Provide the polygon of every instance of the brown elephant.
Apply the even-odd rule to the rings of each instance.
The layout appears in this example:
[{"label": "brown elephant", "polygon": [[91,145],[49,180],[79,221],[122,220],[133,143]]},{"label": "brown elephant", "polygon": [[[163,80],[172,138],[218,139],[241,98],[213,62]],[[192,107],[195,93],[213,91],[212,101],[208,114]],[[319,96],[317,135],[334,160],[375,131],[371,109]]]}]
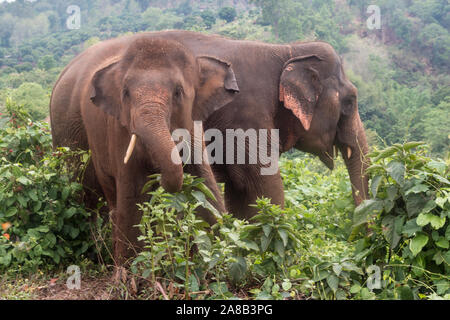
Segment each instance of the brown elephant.
[{"label": "brown elephant", "polygon": [[[148,176],[155,173],[161,173],[161,185],[169,192],[178,192],[182,185],[184,171],[203,178],[218,200],[213,205],[220,211],[224,211],[224,205],[210,166],[206,164],[181,165],[178,152],[171,153],[175,147],[171,134],[176,129],[182,128],[193,131],[193,120],[203,120],[215,111],[232,101],[239,91],[231,64],[210,56],[195,56],[179,42],[159,37],[155,34],[145,34],[105,41],[86,50],[72,61],[63,71],[53,89],[50,106],[50,113],[54,147],[67,146],[72,148],[91,149],[93,165],[86,170],[84,183],[85,188],[92,198],[97,198],[94,191],[105,196],[112,216],[114,256],[117,265],[122,265],[135,254],[135,247],[140,247],[137,240],[138,229],[134,226],[140,222],[140,216],[136,204],[146,199],[140,194]],[[214,217],[205,213],[203,218],[214,224]],[[193,139],[191,147],[202,142]]]},{"label": "brown elephant", "polygon": [[[225,133],[227,129],[279,129],[280,153],[295,148],[316,155],[331,170],[334,165],[334,158],[340,150],[348,170],[353,189],[354,200],[357,205],[368,196],[368,179],[364,172],[368,165],[365,159],[368,147],[364,130],[358,111],[357,89],[346,77],[340,58],[331,45],[324,42],[304,42],[282,45],[248,41],[233,40],[213,35],[206,35],[185,31],[167,31],[154,33],[166,38],[178,40],[198,55],[213,55],[232,63],[240,89],[240,94],[225,107],[213,113],[205,123],[204,129],[216,128]],[[227,209],[239,217],[248,218],[257,211],[249,206],[260,196],[271,198],[273,203],[284,205],[284,193],[280,173],[269,175],[261,175],[262,163],[241,165],[235,164],[213,165],[213,169],[219,181],[225,182],[225,197]]]}]

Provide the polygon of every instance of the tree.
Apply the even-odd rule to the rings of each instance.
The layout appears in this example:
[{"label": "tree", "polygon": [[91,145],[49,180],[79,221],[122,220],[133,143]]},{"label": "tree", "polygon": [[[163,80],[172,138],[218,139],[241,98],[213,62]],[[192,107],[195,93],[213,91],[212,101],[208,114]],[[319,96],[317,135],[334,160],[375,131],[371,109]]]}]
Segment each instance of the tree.
[{"label": "tree", "polygon": [[185,0],[176,10],[177,15],[178,14],[183,14],[181,15],[187,16],[191,14],[192,12],[192,8],[189,0]]},{"label": "tree", "polygon": [[448,114],[448,110],[450,110],[450,96],[448,96],[446,101],[442,101],[439,105],[433,108],[429,108],[424,120],[424,136],[425,140],[431,145],[433,152],[439,154],[443,156],[449,156],[450,154],[446,155],[443,153],[447,152],[448,153],[450,149],[450,136],[448,130],[445,130],[445,128],[450,128],[450,117],[442,115]]},{"label": "tree", "polygon": [[9,13],[2,15],[0,18],[0,46],[5,47],[10,47],[10,39],[13,33],[15,25],[16,19],[10,14]]},{"label": "tree", "polygon": [[304,10],[308,10],[311,5],[309,1],[305,4],[300,1],[288,0],[251,0],[251,2],[261,9],[262,17],[262,21],[269,23],[272,27],[272,31],[276,39],[280,39],[285,42],[291,42],[289,41],[299,40],[302,34],[302,20],[312,18],[308,15],[304,15]]},{"label": "tree", "polygon": [[211,27],[215,24],[216,20],[216,17],[214,13],[210,10],[206,10],[202,12],[201,13],[200,15],[204,22],[207,28],[207,29],[211,29]]},{"label": "tree", "polygon": [[38,63],[38,67],[42,69],[47,71],[56,66],[56,62],[52,55],[45,55],[40,59]]},{"label": "tree", "polygon": [[31,82],[25,82],[12,92],[12,99],[19,104],[24,105],[31,115],[34,120],[40,120],[45,118],[48,114],[49,97],[44,89],[39,84]]},{"label": "tree", "polygon": [[262,13],[263,20],[269,22],[273,29],[274,36],[278,39],[279,37],[279,21],[283,15],[283,10],[287,5],[292,3],[292,0],[251,0],[251,2],[261,9]]},{"label": "tree", "polygon": [[233,7],[224,7],[220,9],[218,13],[219,18],[224,20],[228,23],[234,21],[237,15],[236,9]]}]

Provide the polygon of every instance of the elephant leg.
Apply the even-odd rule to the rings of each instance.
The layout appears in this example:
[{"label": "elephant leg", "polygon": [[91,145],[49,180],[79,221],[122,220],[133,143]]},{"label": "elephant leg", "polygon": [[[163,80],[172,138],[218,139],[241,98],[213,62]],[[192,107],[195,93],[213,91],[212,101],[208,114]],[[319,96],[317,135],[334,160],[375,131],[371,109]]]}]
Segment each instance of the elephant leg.
[{"label": "elephant leg", "polygon": [[138,252],[142,249],[143,244],[137,240],[140,233],[139,229],[135,226],[139,224],[143,213],[138,210],[137,204],[145,200],[137,191],[142,189],[137,187],[134,183],[129,183],[122,181],[118,181],[117,186],[117,202],[115,210],[112,211],[112,218],[111,216],[113,235],[113,243],[114,261],[117,266],[124,266],[128,264],[130,259],[136,256]]},{"label": "elephant leg", "polygon": [[[88,210],[92,213],[96,212],[98,208],[99,199],[104,198],[105,200],[105,195],[100,184],[98,179],[95,173],[94,165],[90,162],[87,166],[83,175],[83,182],[82,180],[84,197],[83,198],[83,202]],[[102,218],[106,221],[109,217],[108,216],[109,210],[105,207],[101,207],[99,213]],[[91,218],[94,223],[98,216],[95,214],[91,214]]]},{"label": "elephant leg", "polygon": [[271,203],[284,207],[284,190],[282,180],[279,171],[273,175],[263,175],[261,174],[259,165],[230,165],[227,170],[228,176],[225,185],[225,199],[227,210],[239,219],[248,219],[257,214],[258,209],[249,205],[255,204],[257,199],[263,197],[271,199]]}]

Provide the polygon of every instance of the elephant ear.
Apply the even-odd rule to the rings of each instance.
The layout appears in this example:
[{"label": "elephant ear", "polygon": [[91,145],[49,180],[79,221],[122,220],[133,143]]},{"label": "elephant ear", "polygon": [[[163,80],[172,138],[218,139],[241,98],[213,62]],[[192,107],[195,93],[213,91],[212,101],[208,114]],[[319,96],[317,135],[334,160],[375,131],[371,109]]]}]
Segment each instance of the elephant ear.
[{"label": "elephant ear", "polygon": [[280,93],[279,98],[286,108],[292,111],[295,116],[299,119],[306,131],[310,129],[311,122],[314,115],[315,106],[323,89],[318,72],[313,66],[305,62],[305,60],[312,59],[322,60],[321,58],[315,55],[310,55],[290,59],[285,65],[280,80]]},{"label": "elephant ear", "polygon": [[214,112],[231,102],[239,91],[239,89],[234,72],[230,64],[215,57],[202,56],[197,58],[197,62],[199,66],[199,72],[200,76],[199,87],[197,88],[195,102],[192,113],[193,120],[197,120],[204,121]]},{"label": "elephant ear", "polygon": [[99,69],[94,75],[91,81],[89,95],[90,99],[94,105],[98,107],[107,114],[115,118],[120,121],[122,125],[126,125],[125,117],[122,114],[121,101],[120,94],[121,90],[118,90],[118,86],[116,82],[116,76],[117,74],[116,69],[118,62],[117,58],[108,62]]}]

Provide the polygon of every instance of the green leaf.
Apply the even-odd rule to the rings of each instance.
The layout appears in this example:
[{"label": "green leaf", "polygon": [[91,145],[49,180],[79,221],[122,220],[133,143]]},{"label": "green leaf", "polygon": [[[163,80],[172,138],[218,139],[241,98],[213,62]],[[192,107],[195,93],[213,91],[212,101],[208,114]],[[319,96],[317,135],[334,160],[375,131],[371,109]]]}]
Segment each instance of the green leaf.
[{"label": "green leaf", "polygon": [[373,198],[376,198],[378,190],[379,185],[382,180],[383,176],[379,175],[377,175],[372,179],[371,190]]},{"label": "green leaf", "polygon": [[209,198],[214,201],[216,201],[216,198],[209,188],[203,183],[199,183],[197,186],[197,188],[201,191]]},{"label": "green leaf", "polygon": [[396,291],[400,300],[414,300],[414,295],[410,287],[408,286],[401,286],[397,288],[396,287]]},{"label": "green leaf", "polygon": [[37,193],[35,189],[33,189],[29,191],[28,194],[30,198],[34,201],[38,201],[38,198]]},{"label": "green leaf", "polygon": [[446,217],[440,217],[435,215],[431,213],[422,213],[418,216],[417,220],[417,224],[422,227],[427,226],[425,225],[431,224],[433,228],[437,230],[441,228],[445,225],[446,219]]},{"label": "green leaf", "polygon": [[399,190],[398,189],[395,185],[391,185],[387,187],[386,191],[387,195],[387,199],[391,201],[394,201],[397,196]]},{"label": "green leaf", "polygon": [[354,284],[350,289],[350,293],[352,294],[356,294],[360,292],[362,288],[359,284]]},{"label": "green leaf", "polygon": [[411,193],[421,193],[425,192],[429,190],[429,187],[427,185],[419,184],[420,185],[416,185],[408,190],[407,190],[405,194],[407,195]]},{"label": "green leaf", "polygon": [[448,200],[448,198],[438,197],[435,201],[438,206],[443,209],[445,204]]},{"label": "green leaf", "polygon": [[243,280],[246,274],[247,269],[247,265],[245,259],[242,257],[237,257],[236,260],[238,261],[231,263],[229,270],[230,274],[230,275],[234,283],[237,283]]},{"label": "green leaf", "polygon": [[78,210],[74,207],[72,207],[68,209],[65,212],[65,218],[69,219],[75,215],[77,211]]},{"label": "green leaf", "polygon": [[443,256],[444,261],[449,265],[450,265],[450,250],[446,252]]},{"label": "green leaf", "polygon": [[416,255],[419,254],[428,242],[429,239],[427,235],[423,233],[420,233],[416,235],[416,237],[411,240],[410,243],[409,247],[414,256],[418,256]]},{"label": "green leaf", "polygon": [[395,217],[391,215],[385,217],[382,221],[382,232],[387,241],[393,250],[394,249],[396,248],[401,238],[401,237],[397,232],[397,230],[401,229],[402,224],[403,226],[403,217]]},{"label": "green leaf", "polygon": [[422,231],[422,226],[417,225],[416,220],[417,219],[414,219],[407,221],[403,227],[402,233],[406,234],[409,237],[413,236],[416,233],[420,231]]},{"label": "green leaf", "polygon": [[444,184],[449,185],[450,185],[450,181],[449,181],[445,178],[441,176],[436,174],[432,174],[433,177],[438,181]]},{"label": "green leaf", "polygon": [[405,164],[401,162],[396,161],[392,161],[387,165],[386,170],[389,175],[395,182],[401,186],[403,186],[404,182],[405,170]]},{"label": "green leaf", "polygon": [[147,191],[151,189],[153,185],[156,185],[154,184],[159,183],[159,179],[155,179],[148,181],[144,186],[141,192],[141,194],[143,194],[147,193]]},{"label": "green leaf", "polygon": [[403,147],[404,150],[407,151],[409,150],[425,144],[425,142],[408,142],[404,144]]},{"label": "green leaf", "polygon": [[68,197],[70,193],[70,188],[68,187],[64,187],[61,194],[62,200],[65,201]]},{"label": "green leaf", "polygon": [[342,271],[342,267],[341,265],[336,263],[337,264],[333,264],[332,268],[334,272],[337,275],[335,276],[340,276],[340,275]]},{"label": "green leaf", "polygon": [[389,147],[384,150],[374,159],[372,160],[375,162],[380,161],[378,160],[383,159],[391,156],[397,152],[398,150],[394,147]]},{"label": "green leaf", "polygon": [[23,197],[22,195],[18,195],[17,198],[18,201],[23,208],[27,208],[27,204],[28,200]]},{"label": "green leaf", "polygon": [[262,252],[266,252],[272,240],[272,237],[269,237],[271,238],[264,236],[266,235],[262,235],[261,240],[261,250]]},{"label": "green leaf", "polygon": [[439,241],[435,242],[436,245],[441,248],[445,249],[449,249],[449,240],[447,240],[444,238],[440,238]]},{"label": "green leaf", "polygon": [[16,207],[10,207],[6,212],[4,216],[7,217],[11,217],[17,214],[18,210]]},{"label": "green leaf", "polygon": [[355,210],[355,212],[353,218],[353,227],[356,227],[368,222],[371,215],[373,214],[377,214],[383,209],[383,205],[384,205],[383,201],[371,199],[372,200],[364,200]]},{"label": "green leaf", "polygon": [[281,241],[277,239],[275,242],[275,249],[279,256],[284,259],[285,255],[285,248],[282,241]]},{"label": "green leaf", "polygon": [[285,279],[282,284],[282,287],[284,291],[289,291],[292,287],[292,283],[288,280],[290,279]]},{"label": "green leaf", "polygon": [[408,216],[411,217],[418,215],[422,211],[425,206],[427,202],[427,200],[419,194],[410,194],[405,198],[407,213],[408,211]]},{"label": "green leaf", "polygon": [[446,217],[445,216],[441,217],[433,215],[433,218],[431,220],[431,224],[433,228],[437,230],[441,228],[445,225],[446,221]]},{"label": "green leaf", "polygon": [[259,248],[256,242],[248,240],[243,240],[243,242],[247,247],[247,248],[257,251],[259,251]]},{"label": "green leaf", "polygon": [[289,237],[287,232],[286,231],[286,230],[280,228],[279,230],[278,228],[278,234],[279,234],[281,239],[282,239],[284,246],[286,247],[288,243],[288,237]]},{"label": "green leaf", "polygon": [[32,181],[24,176],[21,176],[19,177],[15,180],[25,186],[29,185],[33,182]]},{"label": "green leaf", "polygon": [[80,231],[78,228],[71,228],[70,231],[70,235],[72,238],[73,239],[74,239],[79,235]]},{"label": "green leaf", "polygon": [[269,237],[270,234],[272,230],[272,227],[269,225],[263,225],[262,228],[265,236],[268,237]]},{"label": "green leaf", "polygon": [[335,293],[338,288],[339,284],[339,278],[333,274],[332,274],[327,277],[327,282],[329,286]]}]

